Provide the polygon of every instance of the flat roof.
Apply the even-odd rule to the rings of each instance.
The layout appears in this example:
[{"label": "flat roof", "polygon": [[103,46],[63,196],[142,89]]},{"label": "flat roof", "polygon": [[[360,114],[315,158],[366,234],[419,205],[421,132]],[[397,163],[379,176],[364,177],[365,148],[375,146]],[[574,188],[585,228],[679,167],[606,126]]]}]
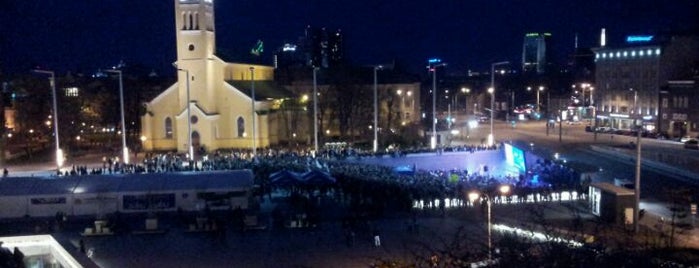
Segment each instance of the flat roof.
[{"label": "flat roof", "polygon": [[85,175],[46,178],[34,177],[13,177],[0,180],[0,195],[7,196],[34,195],[52,195],[119,192],[165,191],[195,189],[200,190],[232,189],[249,188],[253,186],[253,177],[252,170],[244,170],[213,171],[201,172],[180,172],[129,174]]},{"label": "flat roof", "polygon": [[634,191],[631,190],[623,187],[617,186],[613,184],[605,182],[601,182],[599,183],[592,183],[591,182],[590,187],[594,187],[602,190],[603,191],[612,193],[616,195],[634,195]]}]

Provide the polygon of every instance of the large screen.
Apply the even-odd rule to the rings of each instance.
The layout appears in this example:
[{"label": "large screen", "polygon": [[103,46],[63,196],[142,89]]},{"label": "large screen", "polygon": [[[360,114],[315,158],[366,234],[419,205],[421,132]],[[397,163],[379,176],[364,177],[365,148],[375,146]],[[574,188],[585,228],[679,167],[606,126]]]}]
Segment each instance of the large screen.
[{"label": "large screen", "polygon": [[520,149],[515,147],[510,144],[505,143],[504,146],[506,161],[509,165],[513,166],[519,169],[520,172],[522,173],[526,172],[525,158],[523,150]]}]

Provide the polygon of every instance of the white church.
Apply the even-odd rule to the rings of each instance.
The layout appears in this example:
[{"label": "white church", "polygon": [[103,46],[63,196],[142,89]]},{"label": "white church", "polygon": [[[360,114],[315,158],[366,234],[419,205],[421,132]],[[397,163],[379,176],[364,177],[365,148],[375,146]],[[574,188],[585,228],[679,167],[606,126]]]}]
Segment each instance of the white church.
[{"label": "white church", "polygon": [[208,151],[224,148],[245,148],[249,149],[262,148],[279,142],[282,122],[277,112],[284,101],[290,101],[293,94],[273,82],[274,68],[270,66],[226,62],[215,55],[216,47],[215,37],[214,10],[213,0],[175,0],[177,59],[173,65],[178,70],[177,82],[146,104],[146,112],[141,121],[142,127],[142,138],[144,149],[150,151],[174,151],[188,153],[197,152],[202,148]]}]

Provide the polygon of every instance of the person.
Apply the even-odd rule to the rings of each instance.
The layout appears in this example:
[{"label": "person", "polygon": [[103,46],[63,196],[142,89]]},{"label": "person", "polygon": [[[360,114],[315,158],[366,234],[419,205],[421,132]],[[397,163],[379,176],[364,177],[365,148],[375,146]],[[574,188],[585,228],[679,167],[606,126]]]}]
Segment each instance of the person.
[{"label": "person", "polygon": [[373,236],[374,234],[374,241],[375,247],[380,247],[381,245],[380,235],[378,229],[374,229]]},{"label": "person", "polygon": [[3,171],[3,177],[8,177],[9,173],[8,169],[6,168],[4,168]]}]

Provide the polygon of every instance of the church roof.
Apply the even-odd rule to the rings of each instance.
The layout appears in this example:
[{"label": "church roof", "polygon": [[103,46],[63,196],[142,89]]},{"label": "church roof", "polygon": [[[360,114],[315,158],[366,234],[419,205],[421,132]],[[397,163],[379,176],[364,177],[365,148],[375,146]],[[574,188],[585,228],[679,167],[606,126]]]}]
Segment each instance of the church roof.
[{"label": "church roof", "polygon": [[[282,86],[278,84],[272,80],[256,80],[254,84],[255,90],[255,97],[256,101],[272,99],[283,99],[295,97],[293,93]],[[251,90],[252,84],[251,80],[230,80],[225,81],[248,96],[251,96]]]}]

